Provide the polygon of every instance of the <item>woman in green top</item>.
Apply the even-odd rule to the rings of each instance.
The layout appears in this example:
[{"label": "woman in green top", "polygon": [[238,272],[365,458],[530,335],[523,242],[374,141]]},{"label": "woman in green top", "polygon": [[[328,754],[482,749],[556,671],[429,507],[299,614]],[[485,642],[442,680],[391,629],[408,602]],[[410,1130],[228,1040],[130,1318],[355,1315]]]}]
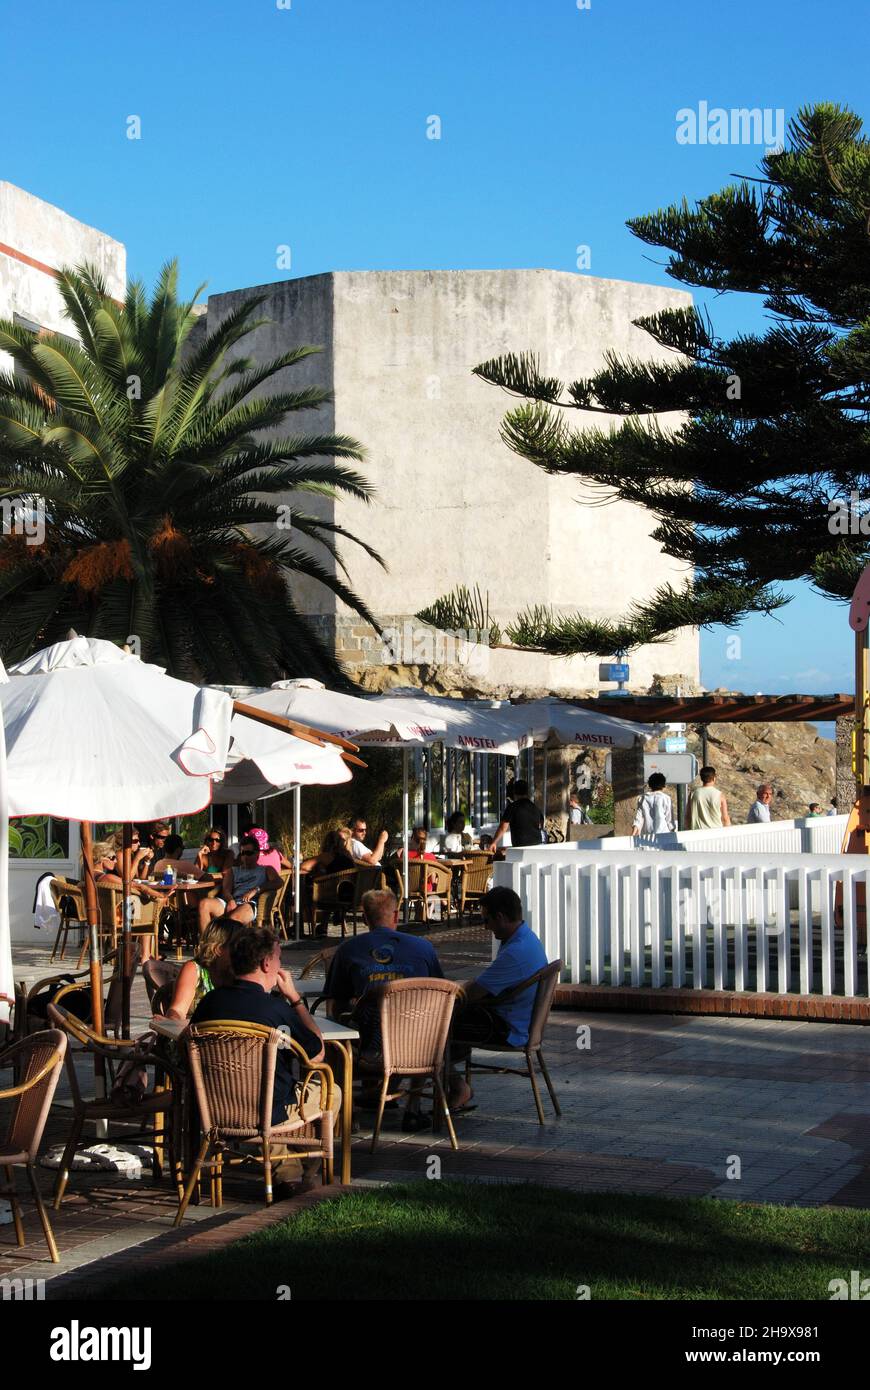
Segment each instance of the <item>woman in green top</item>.
[{"label": "woman in green top", "polygon": [[167,1017],[183,1021],[188,1019],[204,996],[217,986],[224,986],[232,983],[232,973],[229,965],[228,948],[230,939],[238,928],[238,923],[225,919],[211,923],[204,931],[195,957],[183,966],[177,978],[171,1005],[167,1011]]},{"label": "woman in green top", "polygon": [[227,845],[227,838],[225,832],[219,827],[211,826],[206,832],[203,844],[197,854],[196,867],[201,875],[210,874],[220,878],[226,868],[232,867],[233,861],[233,856]]}]

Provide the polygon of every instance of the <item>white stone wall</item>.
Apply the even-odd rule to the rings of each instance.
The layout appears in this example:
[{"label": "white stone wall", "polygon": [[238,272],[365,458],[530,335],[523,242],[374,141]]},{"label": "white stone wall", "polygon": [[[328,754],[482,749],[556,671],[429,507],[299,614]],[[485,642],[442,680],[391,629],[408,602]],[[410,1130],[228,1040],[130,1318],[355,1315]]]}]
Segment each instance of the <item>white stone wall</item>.
[{"label": "white stone wall", "polygon": [[[571,381],[600,367],[606,349],[648,358],[666,356],[631,320],[667,307],[690,305],[692,296],[681,291],[548,270],[501,271],[340,272],[209,298],[209,318],[219,319],[249,293],[268,293],[263,312],[276,321],[243,348],[259,358],[302,342],[316,342],[328,351],[287,375],[286,385],[316,381],[334,390],[334,410],[295,417],[294,428],[333,430],[360,439],[367,449],[362,471],[378,492],[374,506],[354,501],[321,504],[324,513],[377,547],[390,565],[386,572],[350,542],[340,545],[353,585],[376,615],[411,615],[462,582],[488,591],[492,615],[503,625],[528,603],[615,618],[667,580],[679,583],[686,570],[663,555],[649,537],[650,516],[625,502],[596,508],[578,504],[584,490],[578,480],[550,477],[510,452],[498,435],[503,414],[517,400],[472,376],[473,366],[507,351],[535,350],[544,372]],[[551,659],[536,654],[502,651],[492,653],[492,682],[568,691],[596,686],[598,659]],[[631,654],[631,685],[646,686],[655,672],[679,672],[696,681],[699,674],[698,633],[684,629],[669,641]],[[324,590],[299,584],[295,593],[304,611],[327,617],[336,610]],[[570,423],[588,427],[590,418],[570,411]],[[616,420],[596,415],[591,420],[605,428]],[[344,632],[351,615],[338,609]]]},{"label": "white stone wall", "polygon": [[[0,181],[0,244],[52,270],[88,262],[97,266],[104,276],[111,296],[123,300],[126,284],[126,250],[121,242],[77,220],[58,208],[7,182]],[[64,317],[64,308],[54,275],[0,249],[0,317],[11,319],[16,313],[45,328],[75,336],[73,327]],[[7,367],[10,359],[0,353],[0,362]]]}]

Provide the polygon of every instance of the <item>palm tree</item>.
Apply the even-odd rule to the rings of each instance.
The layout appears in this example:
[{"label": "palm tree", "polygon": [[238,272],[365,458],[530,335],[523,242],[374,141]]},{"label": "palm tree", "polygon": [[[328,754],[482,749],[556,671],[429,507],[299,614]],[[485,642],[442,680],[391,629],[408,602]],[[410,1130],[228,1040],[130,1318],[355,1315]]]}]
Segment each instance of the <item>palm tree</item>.
[{"label": "palm tree", "polygon": [[[53,332],[36,334],[11,321],[0,321],[0,349],[12,355],[14,370],[0,373],[0,499],[23,499],[44,509],[45,533],[41,544],[7,523],[0,547],[0,651],[7,662],[75,630],[122,643],[134,635],[142,656],[187,679],[265,684],[291,674],[343,680],[338,663],[294,603],[294,580],[301,576],[318,581],[368,621],[375,620],[342,577],[336,539],[346,537],[382,563],[374,551],[339,525],[305,511],[305,493],[370,499],[365,479],[337,460],[362,458],[361,447],[351,438],[329,434],[284,435],[280,430],[290,412],[318,408],[330,395],[317,387],[261,395],[263,386],[319,349],[300,346],[263,365],[229,352],[265,320],[254,316],[263,299],[254,297],[204,333],[194,304],[177,298],[177,264],[165,265],[149,304],[141,283],[130,284],[123,305],[111,299],[99,273],[90,267],[60,271],[59,290],[79,341]],[[13,504],[4,501],[4,518],[9,524]],[[329,554],[317,559],[316,544]]]}]

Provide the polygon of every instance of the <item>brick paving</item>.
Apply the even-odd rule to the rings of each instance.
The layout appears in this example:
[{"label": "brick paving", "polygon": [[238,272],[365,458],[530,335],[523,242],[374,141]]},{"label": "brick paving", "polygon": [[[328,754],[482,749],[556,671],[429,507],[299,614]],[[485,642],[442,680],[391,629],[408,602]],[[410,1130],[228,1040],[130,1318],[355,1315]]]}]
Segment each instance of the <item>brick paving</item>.
[{"label": "brick paving", "polygon": [[[546,1052],[564,1116],[557,1120],[543,1091],[547,1124],[538,1126],[529,1083],[524,1077],[474,1076],[477,1109],[457,1118],[460,1150],[454,1155],[445,1132],[402,1135],[399,1112],[387,1113],[378,1153],[368,1154],[370,1116],[363,1114],[354,1141],[354,1182],[363,1185],[425,1178],[438,1158],[441,1179],[486,1182],[536,1182],[577,1191],[626,1192],[674,1196],[714,1196],[728,1200],[864,1207],[870,1204],[870,1031],[858,1024],[733,1016],[703,1016],[560,1010],[552,1015]],[[179,1234],[170,1230],[176,1202],[170,1183],[154,1187],[147,1172],[141,1180],[74,1174],[62,1211],[53,1218],[63,1263],[50,1266],[29,1203],[25,1206],[29,1245],[20,1253],[12,1244],[12,1226],[0,1225],[0,1278],[16,1273],[57,1280],[56,1297],[92,1287],[114,1268],[218,1247],[318,1199],[318,1193],[264,1210],[257,1181],[225,1183],[225,1206],[220,1214],[205,1205],[191,1209]],[[437,932],[445,971],[458,979],[475,975],[486,957],[486,943],[477,931],[461,934]],[[33,953],[15,974],[45,974],[45,954]],[[148,1018],[143,988],[137,983],[132,1009],[138,1026]],[[286,953],[296,974],[315,947]],[[65,1116],[53,1115],[47,1141],[63,1137]],[[316,972],[304,985],[316,993],[324,977]],[[49,1190],[52,1174],[43,1173],[43,1188]]]}]

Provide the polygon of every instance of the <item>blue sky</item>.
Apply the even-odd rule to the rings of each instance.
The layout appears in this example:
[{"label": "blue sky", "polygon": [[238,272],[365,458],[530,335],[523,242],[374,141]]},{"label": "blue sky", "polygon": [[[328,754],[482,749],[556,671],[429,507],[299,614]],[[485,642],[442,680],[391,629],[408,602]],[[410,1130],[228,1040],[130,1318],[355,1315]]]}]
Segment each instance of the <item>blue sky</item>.
[{"label": "blue sky", "polygon": [[[629,235],[625,218],[716,190],[734,175],[755,173],[759,147],[680,144],[675,139],[676,111],[706,101],[712,106],[795,109],[818,99],[836,100],[868,115],[866,64],[870,10],[853,0],[729,0],[592,0],[588,10],[569,0],[295,0],[285,9],[273,0],[42,1],[38,8],[6,7],[0,67],[5,112],[0,175],[126,241],[130,272],[149,283],[167,257],[180,257],[186,290],[205,279],[212,292],[333,269],[546,267],[576,271],[577,246],[590,247],[592,275],[667,283],[659,254]],[[795,585],[796,599],[777,619],[752,619],[743,625],[738,659],[722,630],[701,638],[704,682],[763,692],[851,690],[851,639],[844,610]],[[758,328],[760,306],[743,297],[709,304],[718,329]],[[290,246],[291,270],[276,268],[277,247]],[[430,116],[441,118],[441,139],[425,138]],[[128,117],[141,119],[141,140],[127,139]]]}]

